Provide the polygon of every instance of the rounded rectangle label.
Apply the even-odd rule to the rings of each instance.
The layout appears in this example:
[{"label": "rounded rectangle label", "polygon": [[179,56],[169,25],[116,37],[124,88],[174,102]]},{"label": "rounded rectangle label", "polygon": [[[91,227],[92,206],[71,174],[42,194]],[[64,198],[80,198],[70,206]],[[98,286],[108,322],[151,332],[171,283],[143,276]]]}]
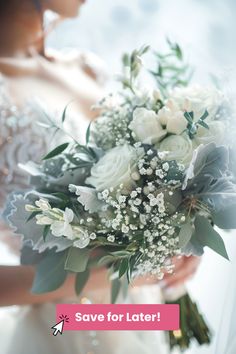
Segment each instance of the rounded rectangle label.
[{"label": "rounded rectangle label", "polygon": [[64,321],[63,330],[97,330],[95,331],[104,330],[179,330],[179,305],[175,304],[105,304],[56,304],[56,314],[57,322]]}]

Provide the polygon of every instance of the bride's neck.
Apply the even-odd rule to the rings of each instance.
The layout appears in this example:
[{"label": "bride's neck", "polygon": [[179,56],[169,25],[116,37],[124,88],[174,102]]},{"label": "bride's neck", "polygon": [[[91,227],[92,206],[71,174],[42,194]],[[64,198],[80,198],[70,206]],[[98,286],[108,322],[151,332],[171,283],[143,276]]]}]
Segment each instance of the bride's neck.
[{"label": "bride's neck", "polygon": [[44,41],[43,24],[42,17],[39,13],[23,12],[14,17],[10,19],[6,17],[0,16],[0,57],[27,57],[31,56],[31,52],[35,51],[43,55],[44,53]]}]

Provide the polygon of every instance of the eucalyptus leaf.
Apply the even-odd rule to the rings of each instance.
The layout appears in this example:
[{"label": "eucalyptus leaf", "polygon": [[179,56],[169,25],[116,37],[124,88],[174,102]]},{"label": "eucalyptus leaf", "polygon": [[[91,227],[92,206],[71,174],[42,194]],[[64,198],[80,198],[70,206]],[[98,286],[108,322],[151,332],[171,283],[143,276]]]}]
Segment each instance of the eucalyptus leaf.
[{"label": "eucalyptus leaf", "polygon": [[114,262],[115,258],[114,256],[110,255],[106,255],[101,258],[100,259],[98,262],[99,265],[106,265],[112,262]]},{"label": "eucalyptus leaf", "polygon": [[198,215],[196,218],[195,223],[195,231],[192,237],[196,239],[200,244],[203,247],[207,246],[220,255],[228,260],[230,260],[229,259],[223,240],[219,234],[212,226],[209,221],[209,220],[202,216]]},{"label": "eucalyptus leaf", "polygon": [[124,250],[122,251],[117,251],[111,252],[111,256],[112,255],[116,257],[122,257],[120,258],[129,256],[132,254],[129,252]]},{"label": "eucalyptus leaf", "polygon": [[50,229],[50,225],[45,225],[43,231],[43,238],[45,242],[47,236],[49,233]]},{"label": "eucalyptus leaf", "polygon": [[194,228],[190,220],[189,222],[183,225],[183,227],[182,225],[178,236],[179,238],[179,247],[181,248],[187,245],[191,238],[194,230]]},{"label": "eucalyptus leaf", "polygon": [[74,272],[84,272],[86,269],[89,258],[90,252],[90,250],[85,248],[86,249],[80,249],[75,247],[71,247],[68,252],[67,258],[65,264],[65,269]]},{"label": "eucalyptus leaf", "polygon": [[26,222],[27,222],[35,218],[35,216],[41,213],[41,211],[33,211],[27,219]]},{"label": "eucalyptus leaf", "polygon": [[65,107],[63,111],[61,121],[62,119],[62,122],[63,124],[66,118],[66,115],[68,107],[71,103],[70,101]]},{"label": "eucalyptus leaf", "polygon": [[66,150],[66,149],[69,145],[69,143],[64,143],[58,146],[50,152],[44,157],[43,156],[43,160],[47,160],[52,158],[60,154],[64,151]]},{"label": "eucalyptus leaf", "polygon": [[121,286],[121,281],[117,278],[116,278],[112,280],[111,285],[111,302],[112,304],[116,303],[120,290]]},{"label": "eucalyptus leaf", "polygon": [[129,281],[127,277],[123,277],[125,278],[122,278],[121,288],[122,294],[124,299],[126,299],[127,295],[128,295],[129,285]]},{"label": "eucalyptus leaf", "polygon": [[120,263],[119,270],[119,278],[120,278],[127,272],[129,265],[129,259],[127,258],[123,258]]},{"label": "eucalyptus leaf", "polygon": [[87,129],[86,134],[86,145],[88,145],[90,137],[91,126],[92,122],[91,121]]},{"label": "eucalyptus leaf", "polygon": [[32,287],[32,292],[39,294],[48,292],[53,291],[60,287],[64,282],[68,273],[64,269],[65,260],[66,260],[67,251],[60,252],[56,253],[52,251],[47,254],[36,267],[36,271]]},{"label": "eucalyptus leaf", "polygon": [[79,296],[81,293],[87,282],[89,278],[90,273],[89,269],[87,269],[83,272],[81,272],[77,273],[76,277],[75,286],[75,290],[77,295]]},{"label": "eucalyptus leaf", "polygon": [[234,205],[224,205],[226,206],[217,212],[212,212],[212,219],[215,225],[222,229],[236,229],[236,204],[232,204]]}]

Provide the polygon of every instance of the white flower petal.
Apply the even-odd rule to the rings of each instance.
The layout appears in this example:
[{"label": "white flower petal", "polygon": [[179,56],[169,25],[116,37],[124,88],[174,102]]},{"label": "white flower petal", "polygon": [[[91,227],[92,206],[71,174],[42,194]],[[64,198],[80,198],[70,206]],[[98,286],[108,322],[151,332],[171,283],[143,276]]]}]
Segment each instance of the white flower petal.
[{"label": "white flower petal", "polygon": [[62,221],[54,221],[52,225],[51,226],[51,230],[53,235],[57,237],[65,235],[64,234],[64,222]]},{"label": "white flower petal", "polygon": [[74,213],[72,209],[68,208],[66,208],[64,214],[64,218],[65,222],[70,223],[72,222],[74,217]]}]

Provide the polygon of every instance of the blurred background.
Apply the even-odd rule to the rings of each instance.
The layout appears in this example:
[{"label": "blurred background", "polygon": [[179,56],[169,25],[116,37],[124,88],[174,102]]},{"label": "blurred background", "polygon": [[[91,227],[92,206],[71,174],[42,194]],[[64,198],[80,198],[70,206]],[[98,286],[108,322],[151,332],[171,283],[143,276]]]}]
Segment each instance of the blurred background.
[{"label": "blurred background", "polygon": [[[178,42],[184,50],[187,60],[195,67],[194,82],[205,84],[211,82],[210,74],[219,78],[226,91],[233,95],[234,90],[235,64],[236,53],[235,40],[236,27],[235,18],[236,0],[180,0],[176,1],[166,0],[134,0],[130,1],[120,0],[88,0],[79,17],[75,19],[65,21],[49,34],[47,41],[47,46],[62,50],[76,48],[83,50],[90,50],[102,58],[111,77],[119,72],[121,65],[121,57],[123,53],[148,43],[157,50],[164,48],[166,37]],[[188,287],[209,323],[214,335],[212,343],[209,347],[200,348],[194,345],[185,354],[236,354],[228,349],[236,331],[236,316],[233,312],[233,304],[236,300],[235,278],[236,262],[236,233],[230,232],[223,235],[231,262],[226,261],[210,251],[206,251],[201,265],[194,279],[189,282]],[[5,248],[1,245],[1,256],[6,264],[14,263],[14,257],[9,260],[9,253],[5,258]],[[54,18],[54,14],[48,13],[46,20],[47,25]]]},{"label": "blurred background", "polygon": [[88,0],[82,9],[80,16],[76,19],[66,21],[51,34],[48,39],[48,45],[61,49],[68,47],[77,47],[81,49],[91,49],[106,61],[108,70],[113,73],[119,70],[121,54],[125,51],[129,51],[146,43],[157,49],[162,48],[166,37],[177,41],[184,47],[189,61],[199,68],[197,72],[199,78],[206,80],[205,76],[209,72],[220,75],[227,75],[233,69],[235,52],[235,16],[236,4],[234,0],[179,0],[177,4],[172,0],[134,0],[130,1],[118,0],[109,1],[105,0]]}]

